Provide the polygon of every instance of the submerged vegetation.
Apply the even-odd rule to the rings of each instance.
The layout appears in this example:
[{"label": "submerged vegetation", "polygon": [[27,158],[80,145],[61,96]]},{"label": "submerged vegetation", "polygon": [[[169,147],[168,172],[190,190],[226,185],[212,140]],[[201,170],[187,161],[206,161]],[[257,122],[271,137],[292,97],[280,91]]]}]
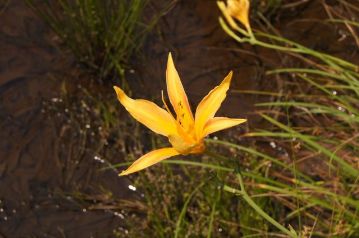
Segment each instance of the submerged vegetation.
[{"label": "submerged vegetation", "polygon": [[[241,47],[248,47],[244,54],[256,54],[259,59],[264,59],[261,66],[266,70],[260,83],[271,81],[270,87],[256,90],[232,90],[233,93],[258,95],[259,99],[253,116],[257,122],[234,128],[220,138],[214,137],[204,139],[206,151],[202,154],[175,151],[176,146],[169,152],[178,156],[124,178],[130,179],[141,196],[133,200],[115,200],[109,192],[95,203],[81,195],[76,196],[79,203],[97,210],[125,211],[129,215],[123,222],[127,232],[113,231],[119,237],[316,237],[357,237],[359,232],[359,69],[356,63],[325,51],[316,49],[286,38],[279,33],[266,16],[273,17],[278,9],[298,6],[284,1],[268,1],[264,7],[261,1],[252,1],[252,7],[247,0],[230,0],[217,2],[221,13],[218,23],[226,34]],[[152,20],[146,25],[140,24],[147,1],[142,0],[120,1],[100,1],[94,0],[70,1],[62,0],[52,4],[45,2],[42,7],[35,6],[32,0],[27,1],[44,17],[78,59],[102,77],[125,77],[124,71],[132,54],[138,50],[146,34],[157,20]],[[95,117],[100,143],[92,138],[90,146],[96,147],[95,153],[101,156],[101,171],[121,170],[132,164],[134,160],[145,152],[159,147],[168,146],[168,142],[148,134],[131,119],[120,117],[114,94],[112,100],[98,96],[94,93],[83,90],[91,104],[84,109],[86,118]],[[349,18],[333,18],[336,14],[333,9],[323,3],[330,18],[324,21],[338,25],[359,46],[357,33],[359,9],[346,1],[340,1]],[[144,106],[125,103],[123,90],[116,88],[120,101],[132,115]],[[266,8],[261,12],[256,12],[257,22],[251,19],[250,9]],[[150,128],[161,132],[168,121],[159,125],[151,123]],[[146,165],[126,170],[123,176],[150,166]],[[126,158],[126,162],[116,164],[113,158],[121,155]],[[260,52],[271,53],[274,58],[271,62]],[[210,104],[218,109],[221,99]],[[177,98],[173,98],[169,95],[172,104],[176,107]],[[70,116],[72,123],[76,123],[76,117]],[[86,102],[75,99],[77,103],[82,105]],[[182,109],[173,108],[180,115]],[[192,154],[185,157],[179,154]],[[240,104],[232,108],[241,108]],[[164,109],[155,109],[167,113]]]},{"label": "submerged vegetation", "polygon": [[26,0],[29,4],[39,15],[43,17],[50,26],[77,58],[82,63],[98,75],[102,79],[107,79],[112,77],[124,79],[125,70],[129,65],[129,60],[132,55],[140,49],[147,34],[158,20],[157,16],[147,19],[143,18],[145,9],[148,4],[148,0],[108,0],[104,1],[100,0],[87,0],[73,1],[69,0],[51,1],[45,1],[41,4],[32,0]]}]

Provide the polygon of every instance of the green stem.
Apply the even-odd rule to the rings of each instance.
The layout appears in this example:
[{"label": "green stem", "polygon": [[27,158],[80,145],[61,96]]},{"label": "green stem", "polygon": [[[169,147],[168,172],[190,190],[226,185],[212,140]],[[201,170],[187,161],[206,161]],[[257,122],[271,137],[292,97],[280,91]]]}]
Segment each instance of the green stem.
[{"label": "green stem", "polygon": [[[288,39],[269,34],[261,32],[257,32],[256,34],[260,36],[266,37],[266,38],[281,42],[287,44],[291,45],[296,49],[301,50],[302,53],[304,53],[315,56],[315,57],[319,58],[328,63],[327,60],[331,61],[335,63],[349,68],[356,71],[358,70],[358,66],[342,59],[335,57],[331,55],[313,50],[304,46],[293,41],[288,40]],[[267,45],[271,45],[273,44],[269,44]],[[261,41],[256,40],[259,42]]]},{"label": "green stem", "polygon": [[176,226],[174,237],[177,238],[179,236],[181,229],[182,222],[184,219],[189,203],[194,195],[196,194],[201,187],[205,185],[205,182],[202,182],[196,187],[188,197],[185,202],[182,209],[177,221]]},{"label": "green stem", "polygon": [[247,32],[243,34],[243,30],[236,29],[240,34],[244,35],[244,38],[240,37],[228,27],[221,17],[219,20],[221,26],[227,34],[233,38],[240,43],[247,42],[253,45],[256,45],[271,49],[296,53],[299,53],[313,56],[321,60],[330,66],[339,71],[343,71],[343,67],[350,69],[354,71],[358,71],[358,66],[346,61],[328,54],[316,51],[306,47],[302,45],[284,38],[273,35],[260,32],[257,32],[256,35],[264,37],[268,39],[276,41],[282,44],[286,44],[290,46],[283,46],[269,43],[258,40],[255,36],[252,31]]},{"label": "green stem", "polygon": [[207,238],[211,238],[212,234],[214,218],[215,217],[217,202],[218,204],[221,194],[221,190],[218,190],[216,196],[215,201],[213,203],[211,212],[210,216],[209,225],[208,229]]},{"label": "green stem", "polygon": [[289,236],[293,238],[298,238],[298,236],[294,230],[293,229],[289,230],[275,220],[261,209],[252,199],[245,190],[243,181],[242,177],[240,173],[237,173],[237,177],[240,184],[240,186],[241,190],[236,189],[227,185],[224,186],[224,190],[228,192],[229,192],[242,196],[245,201],[260,215],[266,220],[283,232]]}]

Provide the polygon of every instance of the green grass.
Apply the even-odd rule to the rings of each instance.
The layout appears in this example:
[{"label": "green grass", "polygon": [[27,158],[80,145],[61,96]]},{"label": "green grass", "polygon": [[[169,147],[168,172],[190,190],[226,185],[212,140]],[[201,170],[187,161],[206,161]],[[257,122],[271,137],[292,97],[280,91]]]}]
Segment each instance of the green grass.
[{"label": "green grass", "polygon": [[144,12],[149,0],[122,0],[124,1],[112,0],[105,1],[99,0],[75,0],[43,1],[41,4],[32,0],[27,0],[28,4],[48,23],[63,42],[73,53],[77,58],[81,62],[98,75],[102,79],[115,78],[119,78],[123,79],[125,70],[129,65],[129,58],[140,49],[147,34],[153,27],[157,20],[157,16],[150,19],[144,19]]},{"label": "green grass", "polygon": [[[312,222],[304,225],[312,224],[311,234],[334,237],[339,236],[349,237],[357,233],[359,228],[358,217],[358,205],[357,198],[359,173],[357,159],[359,148],[358,141],[359,119],[359,82],[358,67],[354,64],[325,53],[315,51],[289,40],[266,33],[256,32],[257,38],[244,38],[227,27],[225,22],[221,20],[221,25],[227,33],[239,42],[246,42],[290,55],[298,59],[307,59],[299,56],[311,56],[310,60],[305,61],[306,68],[285,68],[272,70],[267,72],[268,77],[275,73],[281,83],[280,92],[290,92],[290,94],[255,91],[249,93],[272,96],[272,102],[257,103],[259,115],[269,123],[264,127],[255,128],[244,136],[252,138],[258,143],[265,141],[274,143],[274,150],[280,150],[285,151],[292,167],[292,175],[286,179],[292,183],[290,187],[276,183],[272,184],[264,183],[260,187],[273,193],[285,195],[292,198],[287,208],[291,208],[290,217],[299,214],[296,226],[302,223],[303,217],[312,218]],[[304,178],[305,168],[317,167],[312,174],[307,173]],[[300,227],[295,228],[302,234]],[[321,211],[320,215],[315,215],[317,211]],[[308,179],[308,176],[316,179]],[[306,188],[311,194],[307,194]],[[272,157],[271,161],[277,159]]]},{"label": "green grass", "polygon": [[[357,156],[359,152],[359,80],[358,67],[354,64],[326,53],[313,50],[290,40],[263,32],[255,32],[256,38],[252,39],[248,36],[238,35],[221,21],[225,31],[237,41],[271,49],[281,55],[292,57],[293,61],[290,66],[283,66],[268,71],[263,81],[275,75],[282,88],[263,91],[246,91],[248,93],[266,96],[270,100],[257,104],[257,115],[262,118],[262,122],[249,128],[249,132],[236,141],[232,137],[222,140],[206,139],[208,152],[202,156],[185,157],[164,161],[161,166],[157,165],[128,177],[146,194],[142,204],[148,208],[145,221],[145,228],[141,234],[132,229],[132,236],[179,237],[355,237],[359,232],[359,219],[358,184],[359,174]],[[154,141],[153,148],[163,147],[163,141]],[[129,165],[127,163],[115,165],[120,167]],[[352,26],[358,23],[351,21]]]}]

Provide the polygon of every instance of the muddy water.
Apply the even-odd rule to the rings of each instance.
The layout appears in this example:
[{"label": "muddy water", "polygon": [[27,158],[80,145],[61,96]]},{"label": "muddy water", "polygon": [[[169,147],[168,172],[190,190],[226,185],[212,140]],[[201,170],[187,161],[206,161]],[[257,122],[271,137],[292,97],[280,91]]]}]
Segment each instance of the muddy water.
[{"label": "muddy water", "polygon": [[[96,140],[83,135],[83,131],[91,127],[84,111],[79,110],[81,97],[87,97],[77,88],[86,87],[87,82],[76,80],[77,71],[71,55],[60,49],[54,36],[44,22],[33,14],[21,0],[12,0],[1,13],[0,18],[0,212],[0,237],[102,237],[111,236],[112,230],[117,229],[123,237],[127,233],[122,229],[123,219],[122,211],[117,211],[115,202],[123,198],[131,199],[139,197],[127,189],[130,182],[127,178],[117,178],[115,171],[101,171],[98,161],[103,155],[96,150]],[[165,67],[168,51],[173,53],[175,62],[189,96],[193,108],[208,91],[218,84],[230,70],[234,70],[233,89],[254,90],[273,88],[273,82],[261,82],[265,69],[262,64],[277,65],[287,61],[265,51],[261,52],[261,57],[247,52],[260,52],[252,47],[238,45],[225,35],[218,25],[219,12],[214,1],[183,1],[176,2],[174,7],[159,23],[159,34],[152,35],[145,44],[144,56],[133,62],[133,69],[128,74],[134,97],[151,98],[160,103],[160,90],[165,88]],[[348,52],[353,52],[355,46],[349,45],[343,52],[334,47],[341,36],[336,30],[324,28],[317,24],[313,25],[300,21],[294,22],[290,25],[277,23],[279,28],[291,38],[298,39],[309,46],[325,50],[329,48],[350,59]],[[248,95],[231,93],[219,114],[236,117],[250,117],[254,123],[257,119],[251,113],[254,108],[253,104],[259,98]],[[304,10],[307,18],[318,16],[325,17],[325,12],[317,5],[308,4]],[[69,100],[62,98],[61,90],[64,80],[69,84],[73,84],[71,93],[76,95]],[[111,85],[92,85],[93,95],[100,91],[107,95],[113,94]],[[76,126],[69,121],[69,112],[80,113]],[[293,12],[288,11],[282,17],[288,21],[299,16]],[[325,38],[325,44],[320,43],[322,33]],[[114,158],[111,162],[120,162],[122,158]],[[314,35],[315,39],[309,40],[308,34]],[[112,196],[106,197],[103,191],[109,192]],[[118,105],[115,110],[124,110]]]},{"label": "muddy water", "polygon": [[[91,189],[102,184],[118,198],[128,197],[127,181],[117,179],[116,173],[111,172],[101,173],[97,172],[98,168],[91,158],[93,154],[84,154],[82,160],[67,152],[78,145],[75,133],[65,133],[63,120],[55,120],[51,115],[47,115],[45,104],[52,104],[60,100],[60,86],[66,72],[73,71],[74,66],[71,56],[63,53],[54,42],[54,36],[45,23],[33,14],[22,1],[18,1],[10,1],[0,16],[0,129],[0,237],[102,237],[112,233],[113,228],[118,228],[121,224],[121,218],[112,212],[88,210],[87,204],[79,204],[74,198],[74,194],[79,193],[95,194]],[[69,170],[71,162],[78,163],[75,174]],[[62,142],[68,140],[67,145]]]}]

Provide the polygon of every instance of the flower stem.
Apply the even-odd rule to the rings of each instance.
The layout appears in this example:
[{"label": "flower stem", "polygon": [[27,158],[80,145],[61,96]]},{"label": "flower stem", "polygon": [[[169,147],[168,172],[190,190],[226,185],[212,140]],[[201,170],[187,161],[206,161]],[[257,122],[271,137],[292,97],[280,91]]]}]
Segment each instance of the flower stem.
[{"label": "flower stem", "polygon": [[230,192],[238,195],[242,196],[245,201],[260,215],[266,220],[283,232],[289,236],[293,238],[298,238],[298,236],[294,230],[292,229],[289,230],[275,220],[260,208],[252,199],[245,190],[243,181],[242,177],[240,173],[237,173],[237,177],[240,185],[240,190],[234,188],[227,185],[224,186],[224,191]]}]

